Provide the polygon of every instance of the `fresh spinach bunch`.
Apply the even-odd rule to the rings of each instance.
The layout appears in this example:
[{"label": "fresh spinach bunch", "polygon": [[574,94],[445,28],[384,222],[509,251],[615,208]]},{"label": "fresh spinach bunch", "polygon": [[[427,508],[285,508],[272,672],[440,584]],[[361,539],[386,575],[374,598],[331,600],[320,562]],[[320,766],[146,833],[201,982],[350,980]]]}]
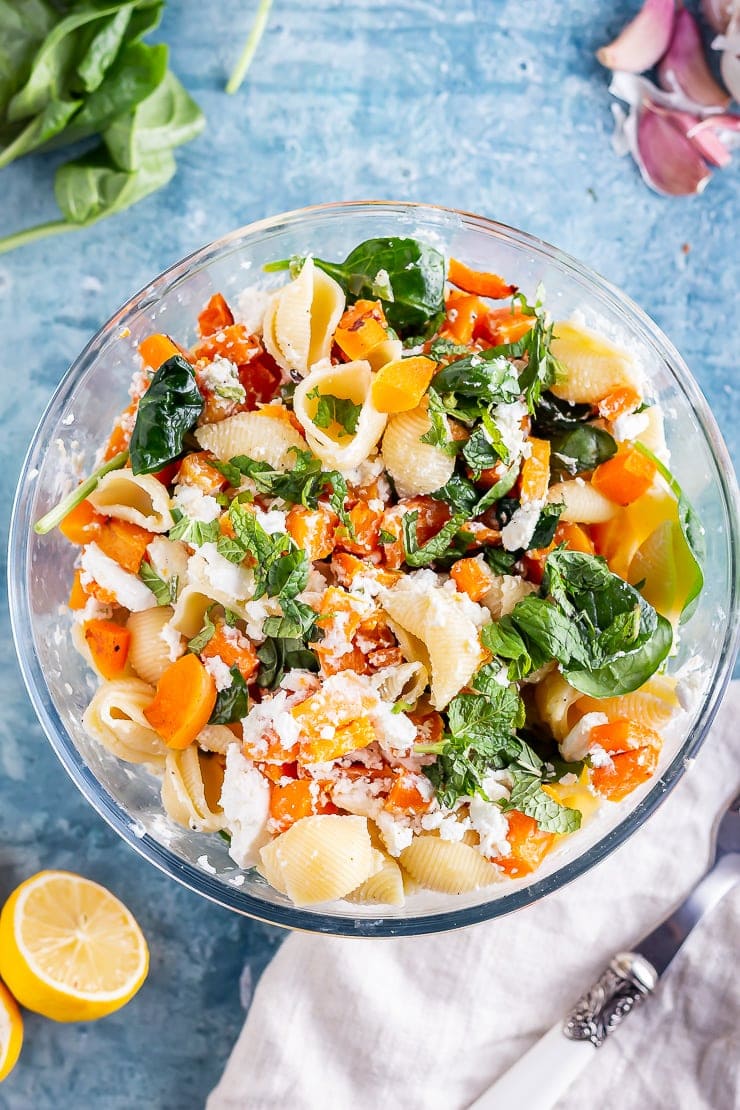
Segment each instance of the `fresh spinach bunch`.
[{"label": "fresh spinach bunch", "polygon": [[[337,281],[351,303],[359,299],[381,300],[389,325],[406,341],[411,342],[417,338],[434,334],[441,322],[444,314],[444,290],[446,267],[444,255],[429,245],[411,238],[390,237],[370,239],[356,246],[342,263],[335,263],[315,258],[314,263]],[[302,256],[269,264],[263,268],[269,272],[290,268],[293,273],[299,272],[304,260]]]},{"label": "fresh spinach bunch", "polygon": [[143,43],[140,39],[159,24],[164,0],[120,0],[108,3],[85,0],[55,5],[35,0],[19,5],[0,0],[0,168],[31,151],[62,147],[96,135],[101,141],[90,151],[58,168],[55,180],[55,196],[64,218],[18,232],[0,240],[0,253],[41,238],[87,226],[108,215],[121,211],[167,183],[175,172],[173,148],[196,137],[205,123],[201,111],[167,67],[168,47]]}]

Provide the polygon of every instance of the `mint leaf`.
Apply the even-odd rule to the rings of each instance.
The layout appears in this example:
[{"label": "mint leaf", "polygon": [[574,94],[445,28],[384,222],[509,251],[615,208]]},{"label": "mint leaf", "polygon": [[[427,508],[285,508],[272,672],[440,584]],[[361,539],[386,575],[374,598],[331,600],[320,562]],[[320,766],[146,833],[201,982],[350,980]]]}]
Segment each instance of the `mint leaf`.
[{"label": "mint leaf", "polygon": [[454,514],[437,534],[421,547],[418,546],[417,532],[418,510],[405,513],[402,517],[402,525],[406,564],[415,567],[421,567],[428,566],[445,554],[449,549],[466,518],[465,514]]},{"label": "mint leaf", "polygon": [[493,468],[500,460],[501,456],[490,440],[483,425],[478,425],[464,444],[462,451],[463,457],[473,471],[475,479],[479,478],[481,471]]},{"label": "mint leaf", "polygon": [[177,514],[176,523],[168,534],[170,540],[181,540],[195,547],[199,547],[206,543],[216,543],[221,535],[218,521],[204,522],[197,520],[193,520],[175,510],[173,510],[173,518]]},{"label": "mint leaf", "polygon": [[580,828],[582,816],[580,811],[563,806],[542,790],[542,779],[537,775],[509,768],[515,780],[508,801],[499,802],[504,812],[517,810],[534,819],[541,831],[562,834],[568,834]]},{"label": "mint leaf", "polygon": [[428,402],[427,411],[430,422],[430,429],[420,437],[420,442],[439,447],[451,456],[457,454],[458,444],[451,439],[446,419],[445,408],[439,395],[431,386],[426,393]]},{"label": "mint leaf", "polygon": [[230,669],[232,680],[231,686],[218,692],[213,712],[209,720],[209,724],[217,724],[228,725],[243,719],[247,715],[249,707],[249,698],[247,685],[238,667],[234,664]]},{"label": "mint leaf", "polygon": [[198,654],[206,647],[215,634],[216,630],[214,623],[210,620],[210,612],[213,606],[210,606],[204,614],[203,624],[200,630],[193,638],[188,641],[188,651]]},{"label": "mint leaf", "polygon": [[318,399],[316,411],[313,417],[314,424],[323,429],[328,429],[335,423],[341,427],[345,436],[352,435],[356,430],[362,406],[351,401],[351,399],[342,398],[329,394],[321,394],[317,386],[306,394],[307,399]]},{"label": "mint leaf", "polygon": [[294,550],[283,555],[278,559],[272,562],[268,569],[266,579],[266,586],[268,595],[287,600],[292,599],[306,588],[309,576],[310,564],[306,554],[300,550]]},{"label": "mint leaf", "polygon": [[[142,581],[151,591],[155,597],[158,606],[164,606],[168,605],[172,602],[171,581],[168,583],[159,576],[148,561],[144,560],[140,567],[139,576]],[[175,591],[177,587],[177,580],[175,577]]]}]

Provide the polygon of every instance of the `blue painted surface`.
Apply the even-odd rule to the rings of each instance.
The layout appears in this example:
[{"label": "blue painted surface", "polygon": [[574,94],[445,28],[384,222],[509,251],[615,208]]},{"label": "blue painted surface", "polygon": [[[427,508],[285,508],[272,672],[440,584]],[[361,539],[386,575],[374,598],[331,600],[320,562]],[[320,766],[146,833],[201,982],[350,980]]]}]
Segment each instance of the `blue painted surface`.
[{"label": "blue painted surface", "polygon": [[[125,214],[85,231],[0,257],[0,452],[0,509],[5,532],[21,457],[54,385],[93,332],[133,292],[176,259],[233,228],[272,213],[322,201],[379,197],[435,202],[483,213],[541,236],[584,260],[639,301],[674,341],[697,376],[737,459],[739,406],[736,304],[740,265],[736,247],[738,168],[716,174],[703,197],[671,202],[647,191],[632,164],[613,155],[607,77],[592,55],[638,7],[632,0],[544,0],[536,4],[508,0],[344,0],[275,0],[273,15],[247,83],[235,99],[221,90],[256,5],[227,0],[205,6],[190,0],[172,0],[157,38],[171,43],[173,67],[204,108],[210,124],[202,137],[179,153],[179,173],[169,187]],[[36,723],[19,677],[4,612],[0,661],[0,900],[22,879],[42,867],[69,867],[105,883],[127,902],[143,926],[152,947],[152,973],[137,998],[120,1013],[91,1026],[57,1026],[29,1015],[24,1055],[12,1078],[0,1087],[0,1108],[61,1107],[186,1109],[203,1105],[242,1022],[238,980],[246,956],[257,974],[279,941],[279,931],[231,916],[167,880],[118,841],[67,780]],[[0,234],[55,217],[50,174],[60,154],[28,159],[1,174]]]}]

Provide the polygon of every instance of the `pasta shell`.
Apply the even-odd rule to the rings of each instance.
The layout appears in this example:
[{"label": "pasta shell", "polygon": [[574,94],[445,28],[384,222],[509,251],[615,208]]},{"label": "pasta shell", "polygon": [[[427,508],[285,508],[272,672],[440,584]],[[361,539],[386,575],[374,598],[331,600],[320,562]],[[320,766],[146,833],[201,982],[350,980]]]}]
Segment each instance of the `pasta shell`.
[{"label": "pasta shell", "polygon": [[201,591],[195,586],[188,586],[182,591],[175,607],[168,627],[187,639],[193,638],[202,628],[206,611],[214,603],[214,599]]},{"label": "pasta shell", "polygon": [[167,751],[162,788],[162,803],[167,815],[183,827],[203,832],[216,832],[224,827],[224,815],[216,801],[220,793],[219,776],[223,780],[223,766],[216,762],[218,757],[201,754],[197,746],[191,745],[183,750]]},{"label": "pasta shell", "polygon": [[428,683],[428,670],[421,662],[408,662],[385,668],[371,678],[381,699],[388,702],[395,702],[399,700],[413,704],[421,697]]},{"label": "pasta shell", "polygon": [[425,399],[416,409],[393,416],[389,421],[382,443],[382,454],[384,465],[394,481],[399,496],[406,497],[431,493],[445,485],[454,472],[455,460],[439,447],[421,442],[421,436],[427,433],[431,427]]},{"label": "pasta shell", "polygon": [[574,403],[595,403],[619,388],[630,387],[640,390],[639,374],[633,360],[626,352],[615,347],[598,335],[572,322],[560,322],[555,324],[551,348],[552,352],[565,368],[567,376],[565,381],[554,384],[551,389],[559,397]]},{"label": "pasta shell", "polygon": [[316,362],[329,356],[334,332],[344,311],[345,296],[337,282],[317,267],[309,256],[305,261],[299,275],[273,295],[264,317],[263,336],[265,347],[275,360],[284,370],[297,372],[303,377]]},{"label": "pasta shell", "polygon": [[229,747],[239,742],[233,732],[224,725],[207,725],[197,736],[196,743],[204,751],[226,755]]},{"label": "pasta shell", "polygon": [[578,713],[600,712],[605,714],[612,720],[627,718],[658,731],[664,727],[682,710],[676,693],[676,680],[669,676],[653,676],[641,689],[618,697],[598,699],[582,695],[577,702]]},{"label": "pasta shell", "polygon": [[[296,388],[293,400],[295,414],[305,430],[309,447],[326,466],[345,472],[355,469],[368,457],[380,438],[386,425],[387,417],[375,409],[370,397],[372,375],[368,361],[357,361],[334,366],[327,360],[313,366],[310,373]],[[320,395],[327,395],[350,400],[361,407],[354,434],[332,434],[332,429],[319,428],[314,422],[319,399],[310,396],[316,389]]]},{"label": "pasta shell", "polygon": [[493,884],[499,880],[501,874],[495,866],[483,858],[475,848],[461,842],[446,841],[430,835],[415,836],[410,845],[401,852],[400,861],[403,867],[422,887],[448,894],[460,894]]},{"label": "pasta shell", "polygon": [[607,498],[591,485],[582,480],[575,479],[555,484],[549,488],[547,498],[548,503],[563,503],[565,507],[560,518],[564,522],[592,524],[608,521],[618,513],[619,506]]},{"label": "pasta shell", "polygon": [[613,572],[627,579],[633,559],[638,551],[655,530],[667,521],[674,521],[678,519],[677,503],[674,497],[663,489],[654,487],[641,497],[615,515],[605,528],[600,529],[599,548]]},{"label": "pasta shell", "polygon": [[549,727],[555,739],[559,742],[563,740],[581,714],[577,710],[577,704],[582,696],[578,691],[571,687],[558,671],[554,671],[544,677],[535,688],[535,702],[540,719]]},{"label": "pasta shell", "polygon": [[152,475],[134,475],[129,468],[110,472],[102,478],[88,500],[98,512],[104,515],[128,521],[155,533],[164,533],[175,525],[170,512],[170,500],[165,486]]},{"label": "pasta shell", "polygon": [[533,583],[514,575],[494,575],[491,585],[481,602],[490,612],[495,621],[511,613],[517,603],[528,594],[537,590],[537,586]]},{"label": "pasta shell", "polygon": [[[424,593],[409,587],[403,579],[394,587],[384,592],[381,599],[382,607],[394,623],[422,644],[427,656],[431,678],[431,703],[435,709],[442,709],[461,688],[466,685],[481,663],[482,654],[476,626],[464,610],[464,604],[458,596],[433,585]],[[413,650],[418,650],[412,641],[407,641]]]},{"label": "pasta shell", "polygon": [[367,353],[366,358],[373,372],[377,371],[390,362],[399,360],[403,355],[403,345],[400,340],[388,339],[377,344]]},{"label": "pasta shell", "polygon": [[260,411],[238,413],[214,424],[206,424],[196,430],[195,437],[202,448],[211,452],[220,460],[227,461],[237,455],[245,455],[254,460],[267,462],[274,470],[287,470],[294,464],[296,451],[304,451],[307,444],[287,420]]},{"label": "pasta shell", "polygon": [[301,819],[259,851],[264,871],[276,889],[283,889],[296,905],[308,905],[345,897],[374,873],[377,865],[371,842],[366,818],[356,816],[318,815]]},{"label": "pasta shell", "polygon": [[83,716],[83,725],[87,731],[114,755],[127,762],[150,765],[157,768],[163,768],[167,750],[162,740],[150,726],[143,712],[153,701],[155,694],[153,687],[136,677],[101,683]]},{"label": "pasta shell", "polygon": [[[135,672],[147,683],[156,684],[172,661],[170,647],[161,635],[163,629],[173,617],[173,609],[167,605],[129,614],[127,627],[131,635],[128,659]],[[185,646],[181,645],[180,654]]]},{"label": "pasta shell", "polygon": [[381,852],[374,850],[378,858],[378,870],[361,884],[358,888],[346,896],[347,900],[356,904],[381,904],[402,906],[405,901],[404,884],[401,870],[395,861]]}]

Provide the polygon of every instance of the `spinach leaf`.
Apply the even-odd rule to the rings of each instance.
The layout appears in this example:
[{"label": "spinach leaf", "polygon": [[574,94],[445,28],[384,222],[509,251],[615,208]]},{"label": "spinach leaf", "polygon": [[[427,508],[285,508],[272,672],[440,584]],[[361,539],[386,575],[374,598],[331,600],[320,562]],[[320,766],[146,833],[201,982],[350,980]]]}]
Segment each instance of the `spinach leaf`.
[{"label": "spinach leaf", "polygon": [[54,507],[34,524],[34,532],[39,535],[47,534],[60,524],[67,515],[78,505],[93,493],[97,487],[101,478],[110,472],[124,467],[129,458],[129,451],[125,449],[103,464],[89,477],[81,483],[67,495]]},{"label": "spinach leaf", "polygon": [[27,123],[4,147],[0,153],[0,168],[4,167],[22,155],[47,143],[63,130],[81,106],[81,100],[59,98],[49,102],[41,112]]},{"label": "spinach leaf", "polygon": [[218,692],[216,702],[208,724],[228,725],[241,720],[247,715],[249,707],[249,698],[247,685],[238,667],[235,665],[230,668],[232,683],[228,688]]},{"label": "spinach leaf", "polygon": [[440,531],[422,546],[418,547],[417,530],[418,510],[405,513],[402,518],[403,542],[405,553],[405,561],[409,566],[418,567],[429,566],[447,552],[466,518],[464,514],[458,513],[453,515]]},{"label": "spinach leaf", "polygon": [[310,567],[310,563],[304,551],[298,550],[288,551],[268,567],[266,578],[266,589],[269,596],[278,596],[282,599],[292,599],[305,589],[308,581]]},{"label": "spinach leaf", "polygon": [[494,573],[503,575],[510,574],[517,560],[517,556],[513,553],[507,551],[502,548],[486,546],[483,551],[484,560]]},{"label": "spinach leaf", "polygon": [[452,362],[433,377],[431,387],[444,399],[446,410],[454,415],[457,410],[463,419],[471,419],[471,414],[477,416],[490,405],[496,403],[510,403],[518,399],[521,391],[516,369],[509,359],[493,352],[499,350],[492,348]]},{"label": "spinach leaf", "polygon": [[[320,460],[309,451],[295,451],[296,460],[292,469],[286,472],[273,470],[267,463],[244,456],[233,457],[227,465],[229,469],[220,470],[231,481],[236,471],[252,479],[260,492],[293,504],[301,504],[308,508],[316,508],[320,498],[328,496],[330,506],[353,535],[352,523],[345,506],[348,493],[346,481],[338,471],[322,471]],[[231,485],[238,484],[238,480]]]},{"label": "spinach leaf", "polygon": [[526,550],[535,550],[548,547],[553,540],[560,517],[564,507],[563,503],[544,504],[531,538]]},{"label": "spinach leaf", "polygon": [[279,684],[285,672],[294,669],[300,669],[318,672],[319,662],[315,653],[308,648],[301,637],[290,638],[268,637],[256,652],[261,665],[256,684],[263,688],[275,689]]},{"label": "spinach leaf", "polygon": [[131,468],[135,475],[156,472],[177,458],[184,450],[184,435],[194,427],[203,409],[203,398],[198,388],[193,367],[180,355],[173,355],[157,370],[149,387],[140,400],[130,443]]},{"label": "spinach leaf", "polygon": [[25,0],[22,6],[15,0],[0,0],[0,115],[4,114],[8,102],[16,91],[27,80],[35,53],[58,18],[58,12],[45,0]]},{"label": "spinach leaf", "polygon": [[514,624],[509,617],[503,617],[484,626],[481,632],[481,641],[484,647],[492,653],[495,657],[508,663],[508,676],[510,681],[517,681],[529,674],[534,668],[528,646]]},{"label": "spinach leaf", "polygon": [[81,48],[78,52],[79,59],[76,65],[76,73],[85,91],[90,92],[97,89],[115,58],[124,40],[135,4],[135,0],[120,6],[118,11],[106,18],[92,24],[82,40]]},{"label": "spinach leaf", "polygon": [[590,419],[593,413],[593,407],[588,404],[571,403],[558,397],[548,390],[544,390],[541,395],[535,407],[532,422],[532,434],[541,438],[550,438],[557,435],[574,430],[577,426]]},{"label": "spinach leaf", "polygon": [[641,453],[652,460],[678,501],[678,523],[681,537],[677,561],[689,583],[680,619],[682,624],[689,619],[696,607],[697,602],[704,585],[703,564],[706,558],[705,535],[704,528],[698,515],[677,480],[661,460],[640,441],[636,441],[634,445]]},{"label": "spinach leaf", "polygon": [[314,424],[323,429],[328,429],[336,422],[343,430],[340,437],[354,434],[362,408],[361,404],[356,404],[350,399],[342,398],[329,394],[321,394],[317,387],[306,394],[307,399],[317,399],[317,405],[313,420]]},{"label": "spinach leaf", "polygon": [[511,620],[528,645],[532,645],[549,658],[557,659],[567,680],[580,691],[594,697],[614,696],[631,692],[640,687],[659,668],[672,646],[671,624],[657,613],[634,588],[610,572],[604,559],[559,548],[547,558],[543,587],[553,600],[531,595],[518,602],[511,615]]},{"label": "spinach leaf", "polygon": [[[372,238],[358,245],[342,263],[332,263],[316,258],[314,262],[341,285],[351,303],[361,298],[381,300],[388,323],[401,337],[435,331],[444,312],[444,288],[446,269],[444,256],[433,247],[412,238]],[[267,268],[284,268],[283,262]]]},{"label": "spinach leaf", "polygon": [[206,120],[197,105],[170,70],[153,92],[138,104],[133,111],[117,115],[103,132],[103,140],[116,166],[129,171],[137,170],[148,155],[171,149],[192,140],[203,130]]},{"label": "spinach leaf", "polygon": [[561,478],[566,475],[573,476],[583,472],[592,470],[615,455],[617,451],[617,444],[611,435],[604,430],[589,424],[582,424],[557,436],[551,442],[551,472],[554,477]]}]

